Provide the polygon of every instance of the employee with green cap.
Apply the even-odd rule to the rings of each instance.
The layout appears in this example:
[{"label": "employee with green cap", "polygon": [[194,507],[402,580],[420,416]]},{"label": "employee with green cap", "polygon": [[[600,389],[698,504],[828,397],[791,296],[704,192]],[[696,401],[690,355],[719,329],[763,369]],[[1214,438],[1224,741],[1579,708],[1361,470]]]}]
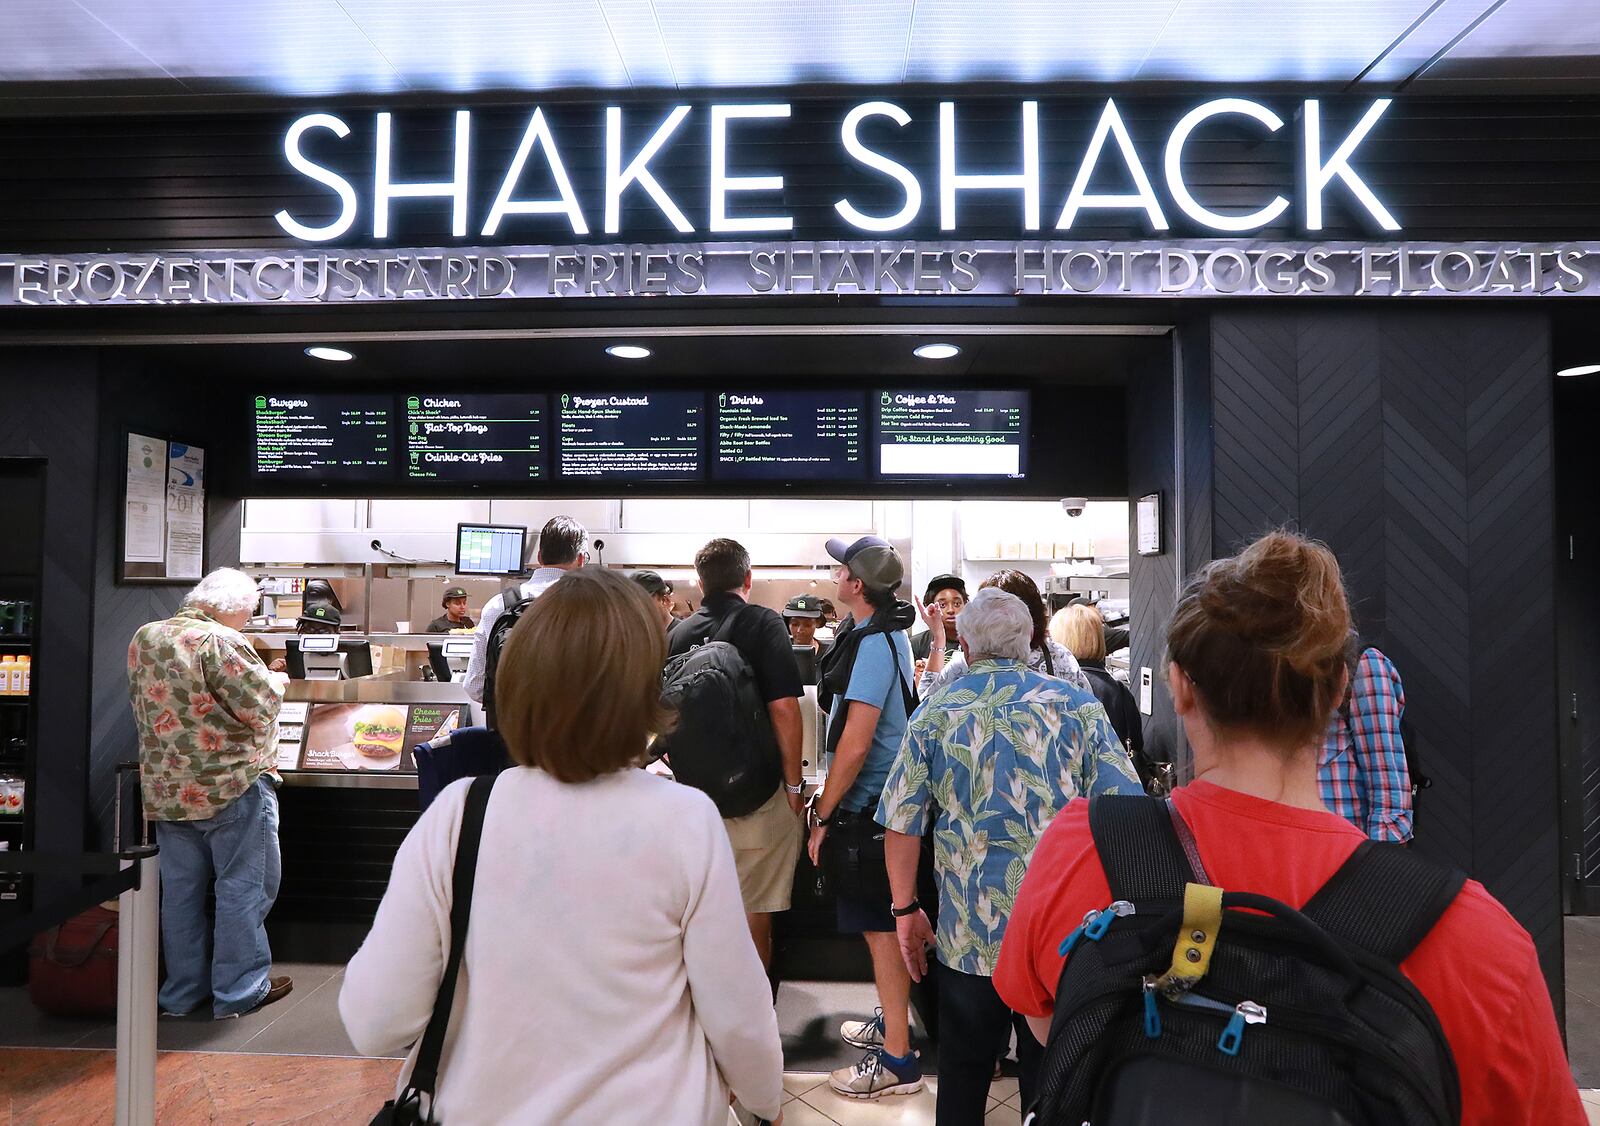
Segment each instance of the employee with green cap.
[{"label": "employee with green cap", "polygon": [[431,621],[425,631],[431,634],[447,633],[460,629],[471,629],[475,627],[475,622],[467,613],[468,596],[466,590],[460,587],[450,587],[444,593],[441,603],[446,613]]},{"label": "employee with green cap", "polygon": [[798,648],[811,648],[820,655],[827,649],[816,637],[816,632],[825,617],[821,599],[814,595],[801,595],[788,600],[782,614],[791,637],[792,644]]},{"label": "employee with green cap", "polygon": [[[342,626],[342,615],[339,609],[332,605],[324,604],[314,604],[306,607],[297,620],[296,633],[301,636],[325,634],[338,634]],[[287,662],[285,657],[278,657],[269,666],[270,671],[279,672],[287,671]]]}]

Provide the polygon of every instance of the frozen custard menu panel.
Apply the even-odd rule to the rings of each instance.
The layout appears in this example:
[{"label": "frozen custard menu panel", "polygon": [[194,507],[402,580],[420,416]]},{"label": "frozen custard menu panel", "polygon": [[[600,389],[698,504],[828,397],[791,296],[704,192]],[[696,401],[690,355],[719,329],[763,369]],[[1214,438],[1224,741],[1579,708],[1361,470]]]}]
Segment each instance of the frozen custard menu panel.
[{"label": "frozen custard menu panel", "polygon": [[406,480],[462,483],[541,481],[549,478],[547,401],[544,395],[482,394],[408,395],[405,405]]},{"label": "frozen custard menu panel", "polygon": [[257,395],[254,400],[254,475],[258,480],[319,482],[380,481],[392,476],[392,401],[389,395],[353,395],[310,393],[293,395]]},{"label": "frozen custard menu panel", "polygon": [[816,480],[864,480],[867,473],[864,439],[866,396],[861,392],[760,391],[718,393],[716,400],[717,429],[713,477],[723,480],[809,479]]},{"label": "frozen custard menu panel", "polygon": [[658,480],[693,479],[702,475],[705,453],[704,396],[699,392],[657,392],[604,393],[563,391],[556,399],[558,475],[571,479],[616,480]]},{"label": "frozen custard menu panel", "polygon": [[973,477],[1017,478],[1025,475],[1027,467],[1028,393],[1024,391],[988,391],[919,389],[880,392],[875,431],[879,474],[884,478]]}]

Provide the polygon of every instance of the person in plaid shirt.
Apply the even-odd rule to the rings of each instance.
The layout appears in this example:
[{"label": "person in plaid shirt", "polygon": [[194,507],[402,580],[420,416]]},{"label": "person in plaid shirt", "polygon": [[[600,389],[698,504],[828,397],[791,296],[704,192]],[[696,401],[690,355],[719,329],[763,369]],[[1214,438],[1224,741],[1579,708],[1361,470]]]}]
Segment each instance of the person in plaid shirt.
[{"label": "person in plaid shirt", "polygon": [[1412,789],[1400,727],[1405,705],[1404,687],[1395,666],[1380,650],[1370,647],[1364,649],[1353,666],[1347,703],[1333,714],[1319,760],[1319,783],[1323,802],[1329,810],[1350,821],[1374,840],[1409,842],[1413,834]]}]

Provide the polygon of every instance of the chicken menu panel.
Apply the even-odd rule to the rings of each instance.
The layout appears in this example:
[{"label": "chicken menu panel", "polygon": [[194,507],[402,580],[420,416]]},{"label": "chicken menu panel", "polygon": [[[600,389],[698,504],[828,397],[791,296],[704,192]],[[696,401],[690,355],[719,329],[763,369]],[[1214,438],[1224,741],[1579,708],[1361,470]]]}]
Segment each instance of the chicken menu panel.
[{"label": "chicken menu panel", "polygon": [[881,391],[876,416],[875,438],[879,475],[885,478],[961,477],[1023,477],[1027,471],[1028,393],[1024,391],[983,391],[932,389]]},{"label": "chicken menu panel", "polygon": [[254,398],[254,476],[261,480],[348,481],[382,481],[392,476],[392,398],[387,395],[351,395],[311,393],[285,396],[259,395]]},{"label": "chicken menu panel", "polygon": [[544,395],[487,394],[460,394],[408,395],[405,406],[406,480],[415,482],[434,481],[462,483],[494,482],[498,483],[545,480],[549,477],[547,401]]},{"label": "chicken menu panel", "polygon": [[713,477],[723,480],[818,479],[841,480],[864,480],[868,471],[864,450],[865,394],[860,392],[759,391],[719,393],[716,398],[717,433]]},{"label": "chicken menu panel", "polygon": [[557,455],[559,476],[572,479],[651,480],[695,479],[702,475],[705,455],[704,396],[699,392],[638,392],[607,394],[586,391],[561,393],[557,400]]}]

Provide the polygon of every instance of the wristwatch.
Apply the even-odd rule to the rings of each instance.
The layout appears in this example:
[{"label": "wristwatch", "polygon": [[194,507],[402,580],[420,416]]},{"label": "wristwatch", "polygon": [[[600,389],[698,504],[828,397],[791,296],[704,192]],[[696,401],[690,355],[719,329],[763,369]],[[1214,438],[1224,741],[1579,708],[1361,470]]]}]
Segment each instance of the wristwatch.
[{"label": "wristwatch", "polygon": [[792,785],[785,783],[785,787],[788,793],[796,795],[801,794],[804,788],[804,781],[800,783]]},{"label": "wristwatch", "polygon": [[902,908],[893,907],[892,902],[890,912],[892,917],[897,918],[901,918],[909,916],[921,910],[920,903],[915,897],[909,904]]}]

